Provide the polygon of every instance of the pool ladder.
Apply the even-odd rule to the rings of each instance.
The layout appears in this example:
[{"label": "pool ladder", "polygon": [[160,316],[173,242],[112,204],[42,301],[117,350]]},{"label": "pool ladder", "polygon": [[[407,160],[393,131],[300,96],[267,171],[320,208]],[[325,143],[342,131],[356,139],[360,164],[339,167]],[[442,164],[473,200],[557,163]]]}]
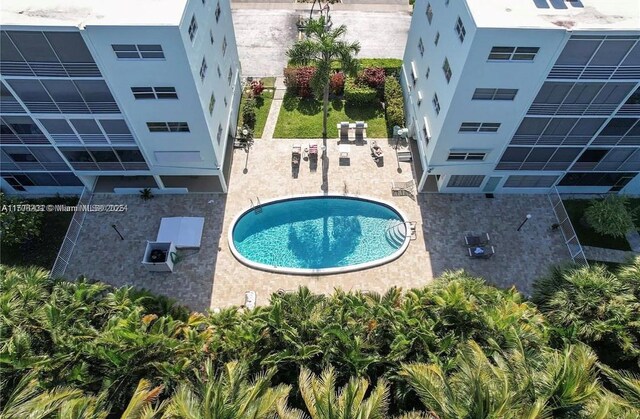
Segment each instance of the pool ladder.
[{"label": "pool ladder", "polygon": [[255,205],[252,199],[250,199],[251,204],[251,208],[253,208],[254,212],[254,213],[258,214],[262,212],[262,205],[259,199],[259,197],[256,197],[256,203]]}]

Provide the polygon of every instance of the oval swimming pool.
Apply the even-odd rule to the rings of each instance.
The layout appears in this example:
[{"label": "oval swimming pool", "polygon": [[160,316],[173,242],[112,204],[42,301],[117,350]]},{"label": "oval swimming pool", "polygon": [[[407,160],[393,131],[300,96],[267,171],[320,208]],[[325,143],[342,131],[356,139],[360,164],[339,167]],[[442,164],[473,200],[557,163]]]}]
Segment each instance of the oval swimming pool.
[{"label": "oval swimming pool", "polygon": [[363,269],[387,263],[399,257],[410,243],[406,233],[406,220],[399,211],[390,205],[371,199],[357,197],[322,195],[309,195],[274,200],[261,204],[258,209],[250,208],[237,216],[229,230],[229,245],[234,256],[243,263],[253,268],[275,272],[306,275],[333,274]]}]

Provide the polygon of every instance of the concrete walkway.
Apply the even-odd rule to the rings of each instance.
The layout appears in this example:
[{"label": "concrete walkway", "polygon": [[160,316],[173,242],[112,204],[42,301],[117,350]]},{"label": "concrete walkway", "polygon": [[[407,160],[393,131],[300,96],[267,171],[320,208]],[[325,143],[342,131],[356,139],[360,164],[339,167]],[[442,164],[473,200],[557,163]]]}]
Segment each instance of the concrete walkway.
[{"label": "concrete walkway", "polygon": [[583,246],[583,250],[587,259],[597,261],[619,263],[623,263],[634,257],[638,255],[639,253],[631,251],[627,251],[612,249],[598,247],[588,246]]},{"label": "concrete walkway", "polygon": [[279,114],[283,102],[283,98],[286,90],[286,86],[284,84],[284,77],[277,77],[275,83],[275,89],[274,96],[267,119],[261,138],[261,139],[266,140],[272,140]]}]

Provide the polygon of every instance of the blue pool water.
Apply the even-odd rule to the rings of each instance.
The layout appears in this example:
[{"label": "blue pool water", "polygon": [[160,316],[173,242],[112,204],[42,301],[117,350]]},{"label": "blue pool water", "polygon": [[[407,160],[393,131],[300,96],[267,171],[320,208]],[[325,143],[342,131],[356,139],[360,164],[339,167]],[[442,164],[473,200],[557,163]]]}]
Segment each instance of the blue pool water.
[{"label": "blue pool water", "polygon": [[307,269],[321,269],[345,267],[375,261],[392,255],[403,245],[404,237],[389,238],[389,228],[403,222],[402,217],[394,210],[386,205],[367,200],[355,198],[321,196],[298,198],[273,202],[262,206],[262,212],[248,211],[238,219],[232,231],[232,239],[237,252],[250,261],[273,267]]}]

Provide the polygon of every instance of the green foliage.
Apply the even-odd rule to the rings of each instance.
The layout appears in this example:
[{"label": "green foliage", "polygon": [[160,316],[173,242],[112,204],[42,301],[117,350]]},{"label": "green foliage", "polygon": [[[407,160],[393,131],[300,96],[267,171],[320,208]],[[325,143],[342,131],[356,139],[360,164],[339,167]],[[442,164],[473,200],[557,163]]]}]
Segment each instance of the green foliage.
[{"label": "green foliage", "polygon": [[[376,67],[384,69],[385,75],[390,76],[388,75],[398,76],[402,65],[402,59],[388,58],[361,58],[357,60],[359,64],[360,69],[372,68]],[[335,70],[339,70],[342,68],[339,61],[333,61],[331,67]]]},{"label": "green foliage", "polygon": [[597,265],[586,267],[574,267],[556,268],[546,277],[534,283],[533,300],[554,327],[553,330],[558,339],[580,340],[592,346],[603,361],[618,366],[637,367],[640,360],[640,299],[640,278],[636,276],[640,266],[640,256],[617,273],[610,273],[604,265]]},{"label": "green foliage", "polygon": [[29,210],[20,207],[23,206],[28,207],[31,202],[23,200],[16,197],[9,197],[0,191],[0,239],[3,244],[20,244],[24,242],[40,235],[40,229],[43,217],[43,212]]},{"label": "green foliage", "polygon": [[[307,288],[271,297],[271,304],[251,311],[229,308],[217,313],[188,313],[166,299],[129,288],[116,289],[100,283],[49,279],[45,270],[0,267],[0,376],[0,413],[15,411],[14,417],[25,417],[18,412],[44,412],[33,417],[133,417],[298,418],[308,414],[313,418],[383,418],[398,414],[424,418],[489,417],[632,417],[636,381],[629,373],[603,371],[616,387],[616,395],[604,389],[597,379],[596,357],[586,346],[558,339],[543,315],[514,290],[500,290],[462,272],[448,272],[428,287],[402,292],[394,287],[384,294],[336,291],[332,296],[312,294]],[[624,275],[636,275],[640,259]],[[603,328],[622,329],[609,322]],[[599,301],[604,295],[596,294],[592,301]]]},{"label": "green foliage", "polygon": [[393,126],[398,126],[402,127],[405,125],[404,106],[404,100],[401,86],[396,77],[391,76],[387,76],[385,80],[384,89],[385,106],[387,125],[390,132],[391,132]]},{"label": "green foliage", "polygon": [[593,200],[584,213],[586,221],[594,230],[600,234],[616,237],[624,237],[626,233],[634,228],[634,220],[636,215],[628,210],[628,198],[621,195],[610,195],[602,200]]},{"label": "green foliage", "polygon": [[255,127],[256,121],[256,102],[254,98],[247,98],[243,105],[242,110],[242,119],[244,124],[252,129]]},{"label": "green foliage", "polygon": [[357,106],[369,105],[375,103],[377,99],[377,90],[361,83],[358,83],[357,79],[350,77],[346,77],[344,87],[344,99],[349,104]]}]

